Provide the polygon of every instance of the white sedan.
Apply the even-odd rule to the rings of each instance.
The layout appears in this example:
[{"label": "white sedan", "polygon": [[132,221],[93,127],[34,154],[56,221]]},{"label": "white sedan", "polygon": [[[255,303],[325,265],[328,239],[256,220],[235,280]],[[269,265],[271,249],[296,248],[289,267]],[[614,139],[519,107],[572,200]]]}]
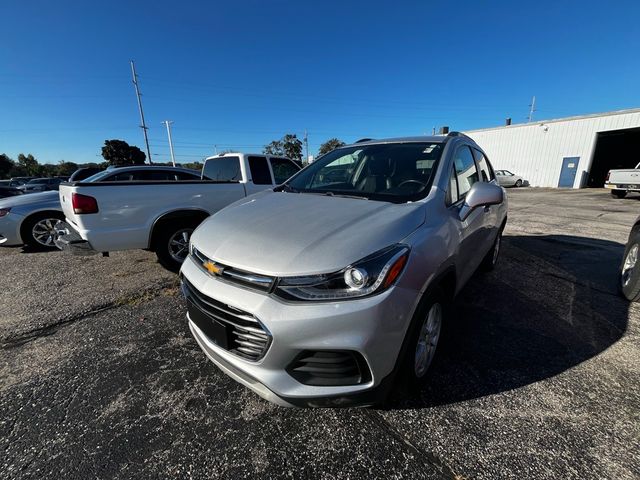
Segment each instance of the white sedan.
[{"label": "white sedan", "polygon": [[495,173],[498,183],[502,186],[506,187],[510,186],[519,187],[523,186],[524,182],[523,178],[507,170],[496,170]]}]

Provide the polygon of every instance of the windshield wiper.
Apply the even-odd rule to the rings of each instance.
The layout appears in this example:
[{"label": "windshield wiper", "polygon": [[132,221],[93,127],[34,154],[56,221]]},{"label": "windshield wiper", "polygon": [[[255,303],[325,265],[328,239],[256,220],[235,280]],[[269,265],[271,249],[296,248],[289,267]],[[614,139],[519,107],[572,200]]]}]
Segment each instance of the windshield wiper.
[{"label": "windshield wiper", "polygon": [[326,191],[328,192],[324,192],[320,193],[321,195],[335,197],[349,198],[360,199],[368,200],[368,197],[360,195],[353,195],[340,193],[336,193],[331,191]]},{"label": "windshield wiper", "polygon": [[290,193],[299,193],[301,192],[297,189],[291,186],[287,183],[285,182],[275,189],[277,191],[284,191]]}]

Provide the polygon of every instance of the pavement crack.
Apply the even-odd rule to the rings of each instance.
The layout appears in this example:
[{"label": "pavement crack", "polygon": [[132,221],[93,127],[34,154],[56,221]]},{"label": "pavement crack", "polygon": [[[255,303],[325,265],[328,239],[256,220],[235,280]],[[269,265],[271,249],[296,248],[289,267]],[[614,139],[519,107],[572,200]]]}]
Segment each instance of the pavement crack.
[{"label": "pavement crack", "polygon": [[440,474],[440,478],[449,480],[461,478],[447,464],[435,455],[414,444],[411,440],[401,433],[395,428],[377,411],[369,409],[360,410],[375,424],[390,436],[398,441],[399,443],[404,444],[417,461],[423,464],[431,470],[435,469]]}]

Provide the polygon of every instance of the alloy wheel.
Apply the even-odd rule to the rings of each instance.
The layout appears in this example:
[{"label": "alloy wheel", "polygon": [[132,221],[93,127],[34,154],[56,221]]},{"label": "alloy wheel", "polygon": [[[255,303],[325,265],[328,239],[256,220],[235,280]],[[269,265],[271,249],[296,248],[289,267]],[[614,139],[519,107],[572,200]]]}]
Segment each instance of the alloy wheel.
[{"label": "alloy wheel", "polygon": [[57,218],[44,218],[35,223],[32,229],[32,235],[35,241],[42,246],[53,247],[58,234],[55,228],[55,224],[60,220]]},{"label": "alloy wheel", "polygon": [[173,260],[180,263],[184,261],[188,254],[190,236],[193,232],[193,228],[185,228],[175,232],[169,239],[168,246],[169,253]]},{"label": "alloy wheel", "polygon": [[416,377],[421,378],[425,375],[434,357],[440,335],[442,322],[443,310],[441,304],[435,302],[429,310],[427,315],[423,322],[419,332],[418,342],[417,342],[414,361],[414,370]]},{"label": "alloy wheel", "polygon": [[495,265],[498,259],[501,243],[501,235],[499,234],[496,239],[494,244],[493,255],[492,263]]},{"label": "alloy wheel", "polygon": [[626,256],[623,265],[621,278],[623,287],[625,287],[629,284],[638,260],[639,245],[637,244],[633,244]]}]

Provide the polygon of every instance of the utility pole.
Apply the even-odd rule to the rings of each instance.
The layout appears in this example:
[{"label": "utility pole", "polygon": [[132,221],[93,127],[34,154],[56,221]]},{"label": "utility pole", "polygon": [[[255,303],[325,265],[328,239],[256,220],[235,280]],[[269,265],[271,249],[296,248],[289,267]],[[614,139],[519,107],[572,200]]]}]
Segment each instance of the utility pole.
[{"label": "utility pole", "polygon": [[536,110],[535,109],[535,105],[536,97],[534,96],[533,95],[532,102],[530,105],[530,110],[528,118],[528,122],[531,122],[533,119],[533,115]]},{"label": "utility pole", "polygon": [[305,128],[304,137],[304,142],[305,146],[306,156],[304,163],[308,163],[309,161],[309,157],[308,140],[308,136],[307,131]]},{"label": "utility pole", "polygon": [[136,94],[141,120],[141,127],[143,130],[146,147],[147,156],[150,164],[152,164],[152,160],[151,155],[148,138],[147,131],[147,127],[145,121],[140,93],[137,79],[137,75],[135,69],[134,61],[132,59],[130,62],[132,71],[133,83],[135,87]]},{"label": "utility pole", "polygon": [[166,120],[162,122],[165,126],[166,126],[170,150],[171,160],[174,168],[176,165],[173,146],[171,132],[171,125],[173,121]]}]

